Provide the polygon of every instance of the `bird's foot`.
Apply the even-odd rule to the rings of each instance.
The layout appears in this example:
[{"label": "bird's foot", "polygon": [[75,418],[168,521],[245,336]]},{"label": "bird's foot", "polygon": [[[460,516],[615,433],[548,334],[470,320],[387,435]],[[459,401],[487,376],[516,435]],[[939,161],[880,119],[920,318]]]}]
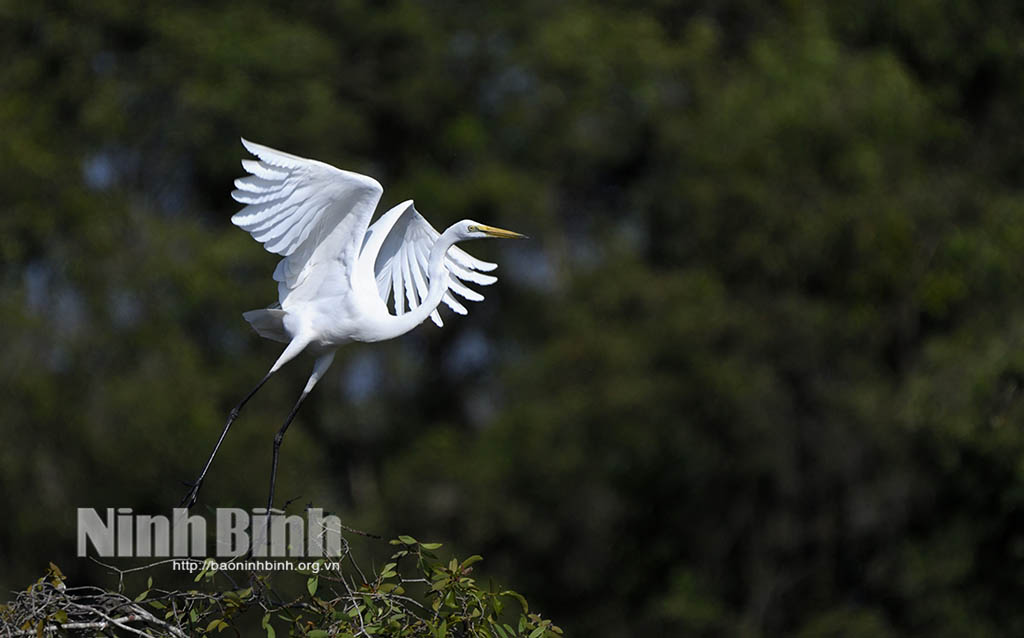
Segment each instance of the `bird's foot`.
[{"label": "bird's foot", "polygon": [[190,489],[182,499],[179,504],[179,507],[184,507],[189,509],[197,502],[198,494],[202,484],[202,480],[198,480],[192,483],[186,482]]}]

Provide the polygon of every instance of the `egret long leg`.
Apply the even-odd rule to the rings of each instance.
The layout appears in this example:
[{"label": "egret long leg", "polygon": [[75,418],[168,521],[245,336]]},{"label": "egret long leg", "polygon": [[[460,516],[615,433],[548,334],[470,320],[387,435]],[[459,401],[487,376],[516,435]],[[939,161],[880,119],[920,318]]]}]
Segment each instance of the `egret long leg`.
[{"label": "egret long leg", "polygon": [[285,434],[290,424],[293,420],[308,393],[304,392],[292,409],[284,423],[275,436],[273,443],[273,451],[269,493],[267,505],[267,512],[271,510],[275,494],[276,476],[279,458],[279,450]]},{"label": "egret long leg", "polygon": [[308,337],[304,335],[292,339],[269,371],[254,389],[248,393],[237,406],[232,409],[225,426],[209,458],[197,481],[192,485],[190,490],[182,500],[181,505],[190,508],[196,502],[202,483],[219,448],[240,411],[265,383],[276,372],[286,363],[303,351],[310,341]]},{"label": "egret long leg", "polygon": [[267,381],[272,375],[274,371],[270,371],[230,412],[227,421],[206,463],[199,476],[191,486],[189,491],[179,504],[190,509],[197,500],[198,494],[207,473],[212,463],[232,424],[237,418],[241,410],[245,405],[258,391]]},{"label": "egret long leg", "polygon": [[273,445],[273,451],[269,493],[265,513],[265,523],[262,529],[262,534],[255,532],[252,545],[250,549],[250,553],[260,546],[269,546],[272,524],[272,506],[274,498],[280,446],[284,436],[289,426],[294,419],[301,405],[309,393],[310,385],[308,384],[307,389],[303,392],[274,438]]},{"label": "egret long leg", "polygon": [[267,505],[268,525],[270,513],[272,509],[275,490],[280,447],[286,432],[303,402],[316,384],[330,366],[333,361],[335,354],[333,350],[318,357],[314,365],[314,369],[302,393],[282,426],[274,437],[269,496]]}]

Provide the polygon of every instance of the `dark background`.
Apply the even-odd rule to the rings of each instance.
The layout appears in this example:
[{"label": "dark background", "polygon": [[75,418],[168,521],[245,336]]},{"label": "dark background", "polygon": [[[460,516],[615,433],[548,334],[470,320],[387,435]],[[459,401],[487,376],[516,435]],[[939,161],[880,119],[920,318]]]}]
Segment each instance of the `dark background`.
[{"label": "dark background", "polygon": [[[275,301],[274,258],[229,222],[231,180],[241,175],[239,136],[375,176],[386,188],[382,207],[410,198],[438,229],[465,217],[531,234],[533,241],[468,243],[470,253],[502,264],[485,300],[439,330],[429,323],[391,343],[346,347],[293,426],[283,448],[278,495],[341,513],[349,524],[389,535],[404,533],[486,557],[479,570],[520,591],[572,635],[989,636],[1024,634],[1024,50],[1024,11],[1013,1],[711,2],[247,2],[243,3],[21,2],[0,0],[0,494],[0,589],[24,588],[54,560],[77,582],[107,581],[96,565],[74,557],[75,507],[126,507],[165,514],[200,467],[230,407],[260,378],[281,348],[252,334],[239,313]],[[243,413],[200,496],[204,505],[256,507],[264,502],[272,436],[309,374],[311,359],[300,359],[272,380]]]}]

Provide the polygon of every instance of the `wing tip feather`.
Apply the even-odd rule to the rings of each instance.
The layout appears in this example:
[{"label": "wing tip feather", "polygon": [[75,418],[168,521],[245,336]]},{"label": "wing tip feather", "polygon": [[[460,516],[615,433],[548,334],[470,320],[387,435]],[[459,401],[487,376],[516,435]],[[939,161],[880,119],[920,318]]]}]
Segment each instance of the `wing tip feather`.
[{"label": "wing tip feather", "polygon": [[253,155],[259,157],[258,149],[264,148],[259,145],[243,137],[239,137],[241,143],[246,150]]}]

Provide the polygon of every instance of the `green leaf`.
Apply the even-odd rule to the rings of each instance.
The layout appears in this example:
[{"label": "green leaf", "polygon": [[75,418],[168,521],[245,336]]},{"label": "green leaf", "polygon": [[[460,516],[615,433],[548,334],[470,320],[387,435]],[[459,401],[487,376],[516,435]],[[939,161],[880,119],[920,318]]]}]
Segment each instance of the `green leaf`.
[{"label": "green leaf", "polygon": [[316,629],[311,631],[306,634],[307,638],[328,638],[329,635],[327,631],[322,629]]},{"label": "green leaf", "polygon": [[275,638],[276,633],[273,627],[270,623],[271,616],[270,612],[264,613],[261,623],[261,627],[265,629],[267,634],[268,638]]},{"label": "green leaf", "polygon": [[444,545],[441,543],[421,543],[420,545],[423,549],[430,550],[436,550]]},{"label": "green leaf", "polygon": [[412,537],[407,535],[400,535],[397,539],[401,542],[408,545],[412,545],[417,544],[417,540]]},{"label": "green leaf", "polygon": [[307,589],[311,597],[315,595],[318,588],[318,576],[311,576],[307,581]]},{"label": "green leaf", "polygon": [[49,567],[51,572],[55,578],[56,582],[55,584],[61,583],[65,581],[66,577],[57,565],[53,562],[49,562]]},{"label": "green leaf", "polygon": [[543,626],[541,626],[536,628],[530,633],[528,638],[538,638],[544,634],[546,628]]},{"label": "green leaf", "polygon": [[516,599],[520,604],[522,608],[524,613],[529,613],[529,607],[527,602],[525,598],[520,594],[512,590],[501,591],[499,595],[504,596],[510,596]]},{"label": "green leaf", "polygon": [[482,556],[478,555],[473,555],[465,559],[461,564],[461,570],[463,570],[479,561],[483,560]]}]

